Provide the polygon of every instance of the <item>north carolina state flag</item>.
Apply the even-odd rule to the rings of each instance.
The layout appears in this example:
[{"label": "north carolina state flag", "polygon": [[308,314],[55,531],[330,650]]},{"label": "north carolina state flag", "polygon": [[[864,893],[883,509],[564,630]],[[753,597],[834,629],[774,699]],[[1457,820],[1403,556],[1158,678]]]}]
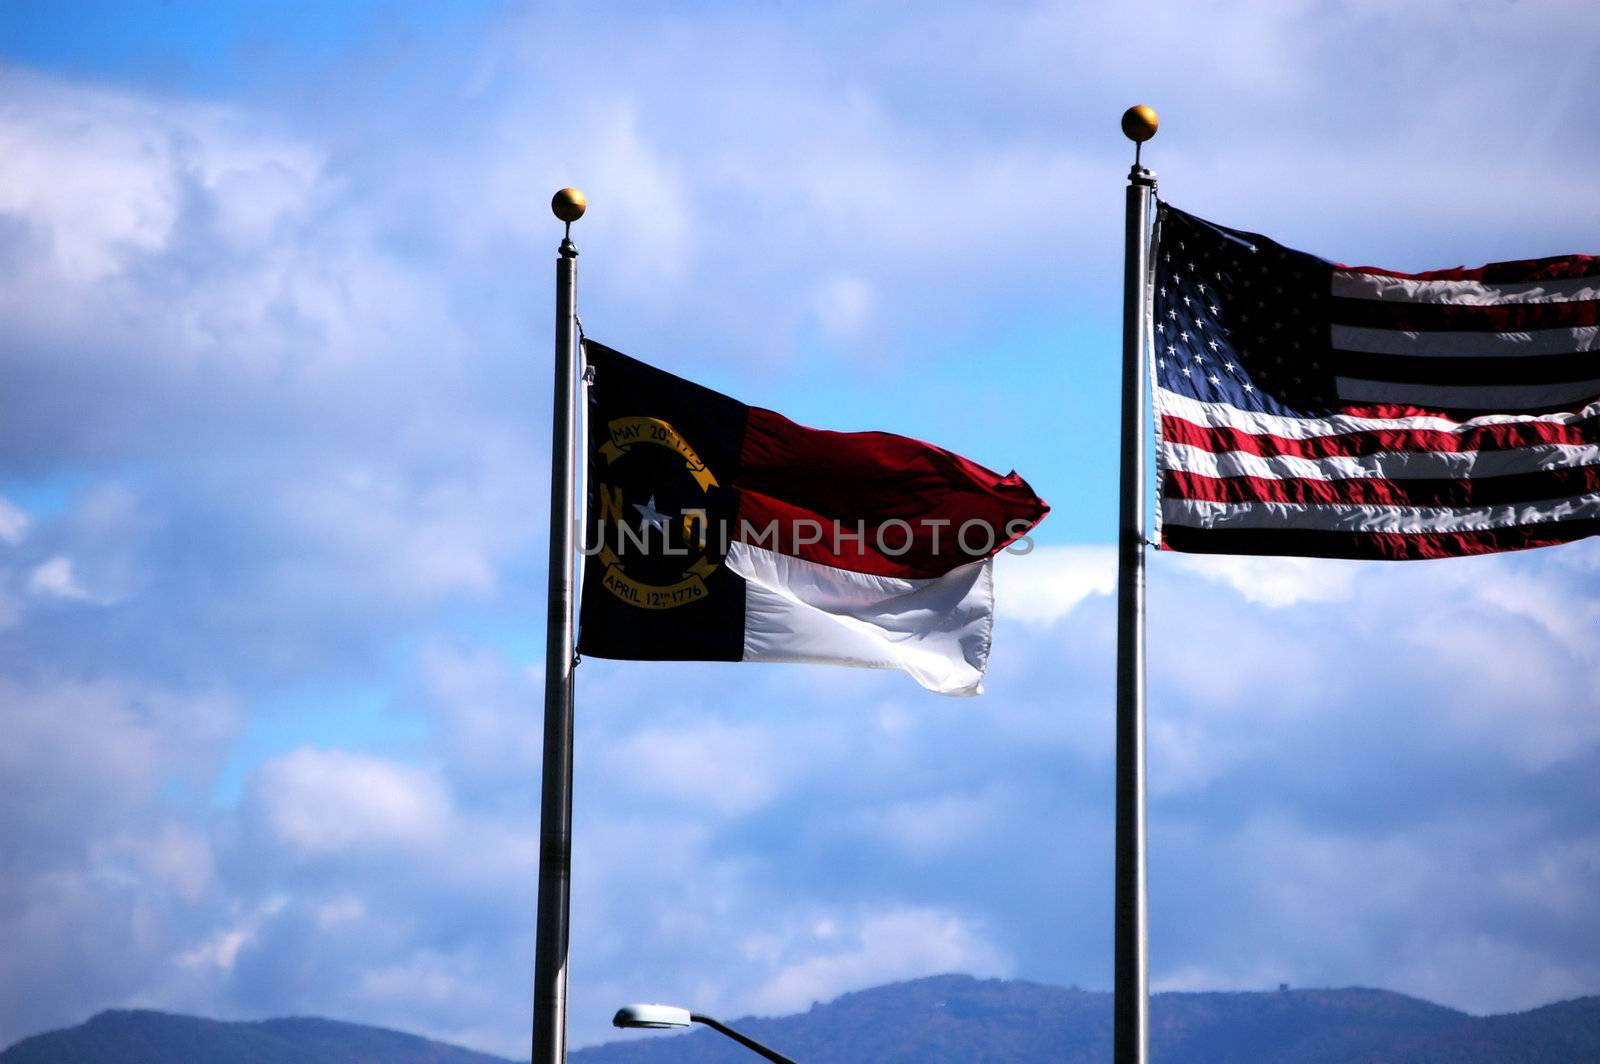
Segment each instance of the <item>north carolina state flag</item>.
[{"label": "north carolina state flag", "polygon": [[1003,476],[927,443],[880,432],[844,433],[807,428],[646,365],[590,340],[583,350],[592,378],[588,393],[588,506],[578,650],[583,654],[620,659],[812,662],[905,670],[930,690],[953,695],[978,694],[990,647],[993,613],[992,555],[1032,529],[1049,509],[1015,473]]}]

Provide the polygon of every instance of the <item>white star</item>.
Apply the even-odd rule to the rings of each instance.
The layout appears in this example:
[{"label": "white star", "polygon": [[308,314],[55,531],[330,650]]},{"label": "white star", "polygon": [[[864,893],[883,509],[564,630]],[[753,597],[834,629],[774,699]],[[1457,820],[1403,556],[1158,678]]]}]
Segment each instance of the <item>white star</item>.
[{"label": "white star", "polygon": [[633,504],[633,508],[640,512],[642,519],[642,524],[641,528],[652,527],[658,528],[665,532],[668,526],[669,516],[657,511],[655,507],[655,499],[653,494],[645,505]]},{"label": "white star", "polygon": [[1228,372],[1232,373],[1236,368],[1235,364],[1230,361],[1224,364],[1224,369]]},{"label": "white star", "polygon": [[1220,380],[1216,375],[1212,375],[1207,378],[1213,385],[1220,385]]},{"label": "white star", "polygon": [[1186,366],[1181,369],[1182,374],[1186,377],[1192,376],[1192,370]]},{"label": "white star", "polygon": [[1246,382],[1243,386],[1244,391],[1248,393],[1253,393],[1254,389],[1253,384]]},{"label": "white star", "polygon": [[1217,305],[1213,304],[1209,308],[1212,314],[1215,315],[1220,314],[1220,309]]},{"label": "white star", "polygon": [[1210,340],[1206,342],[1211,352],[1216,352],[1220,345],[1218,341]]},{"label": "white star", "polygon": [[1187,343],[1190,338],[1190,334],[1186,330],[1180,332],[1179,337],[1181,342]]}]

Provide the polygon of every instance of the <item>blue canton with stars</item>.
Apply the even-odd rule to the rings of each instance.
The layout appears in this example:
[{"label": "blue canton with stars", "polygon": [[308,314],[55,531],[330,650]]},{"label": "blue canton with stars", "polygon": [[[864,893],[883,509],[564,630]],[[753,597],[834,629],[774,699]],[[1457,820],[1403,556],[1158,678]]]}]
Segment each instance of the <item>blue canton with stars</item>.
[{"label": "blue canton with stars", "polygon": [[1241,410],[1290,417],[1325,417],[1336,397],[1329,339],[1331,262],[1286,248],[1263,236],[1218,226],[1162,203],[1159,208],[1152,327],[1155,382],[1162,388],[1203,402],[1228,404]]}]

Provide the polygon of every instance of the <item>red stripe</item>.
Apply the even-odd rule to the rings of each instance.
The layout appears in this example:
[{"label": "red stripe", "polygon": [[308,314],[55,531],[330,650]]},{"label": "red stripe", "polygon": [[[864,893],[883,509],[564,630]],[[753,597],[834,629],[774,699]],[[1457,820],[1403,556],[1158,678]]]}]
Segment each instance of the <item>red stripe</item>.
[{"label": "red stripe", "polygon": [[1270,555],[1380,560],[1408,560],[1465,556],[1556,545],[1600,534],[1600,518],[1464,532],[1394,533],[1351,533],[1297,529],[1206,529],[1168,524],[1162,527],[1161,549],[1194,553]]},{"label": "red stripe", "polygon": [[751,407],[744,437],[740,469],[733,486],[741,492],[736,539],[813,561],[871,574],[907,578],[938,577],[959,565],[987,557],[1027,533],[1050,509],[1015,472],[1003,476],[948,451],[910,438],[879,432],[843,433],[803,427],[770,410]]},{"label": "red stripe", "polygon": [[[1426,407],[1407,404],[1390,404],[1375,403],[1365,405],[1355,404],[1341,405],[1333,413],[1355,418],[1395,420],[1413,418],[1434,418],[1458,422],[1467,420],[1469,416],[1481,416],[1476,412],[1465,417],[1461,411],[1440,407]],[[1537,412],[1541,415],[1571,414],[1575,417],[1594,404],[1594,400],[1588,400],[1575,406],[1568,404]],[[1518,416],[1534,417],[1534,413],[1527,411],[1517,411]]]},{"label": "red stripe", "polygon": [[1339,271],[1422,281],[1477,281],[1489,284],[1516,284],[1596,276],[1600,276],[1600,256],[1568,255],[1544,258],[1494,263],[1475,268],[1456,267],[1415,273],[1405,273],[1372,266],[1336,266]]},{"label": "red stripe", "polygon": [[1458,430],[1367,430],[1298,439],[1268,434],[1254,434],[1227,427],[1206,427],[1172,415],[1161,416],[1161,434],[1166,441],[1197,447],[1213,453],[1240,452],[1269,457],[1283,456],[1316,459],[1335,457],[1357,457],[1386,452],[1456,452],[1504,450],[1547,444],[1600,445],[1600,413],[1572,423],[1529,421],[1475,426]]},{"label": "red stripe", "polygon": [[1162,495],[1169,498],[1226,503],[1277,503],[1306,506],[1343,505],[1450,508],[1503,505],[1538,502],[1600,491],[1600,467],[1591,466],[1526,472],[1489,477],[1428,480],[1396,480],[1380,478],[1354,478],[1334,480],[1292,477],[1280,479],[1246,476],[1220,478],[1170,469],[1162,473]]},{"label": "red stripe", "polygon": [[1330,319],[1333,324],[1366,328],[1424,332],[1439,331],[1518,332],[1589,327],[1600,324],[1600,301],[1589,300],[1543,303],[1508,303],[1484,305],[1408,302],[1335,297],[1330,302]]}]

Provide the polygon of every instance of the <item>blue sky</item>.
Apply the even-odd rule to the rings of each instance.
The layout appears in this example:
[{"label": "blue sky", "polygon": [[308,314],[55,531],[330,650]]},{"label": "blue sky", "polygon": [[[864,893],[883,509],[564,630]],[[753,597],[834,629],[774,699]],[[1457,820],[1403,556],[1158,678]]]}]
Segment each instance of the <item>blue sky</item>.
[{"label": "blue sky", "polygon": [[[810,425],[898,430],[1023,474],[1054,507],[1031,556],[1001,559],[996,646],[983,699],[941,701],[900,676],[784,666],[582,664],[579,675],[571,1031],[577,1045],[605,1039],[616,1004],[659,998],[721,1015],[788,1012],[865,985],[948,970],[1109,987],[1114,506],[1125,106],[1148,101],[1164,124],[1145,156],[1178,206],[1334,259],[1414,269],[1595,249],[1599,16],[1591,3],[1261,3],[608,4],[206,3],[0,6],[0,706],[8,742],[0,746],[0,1043],[129,1004],[235,1017],[314,1013],[401,1027],[517,1057],[525,1052],[532,967],[545,512],[556,187],[585,188],[579,305],[594,338]],[[1599,992],[1600,544],[1398,567],[1289,560],[1152,558],[1150,579],[1152,963],[1158,989],[1377,984],[1482,1013]]]}]

